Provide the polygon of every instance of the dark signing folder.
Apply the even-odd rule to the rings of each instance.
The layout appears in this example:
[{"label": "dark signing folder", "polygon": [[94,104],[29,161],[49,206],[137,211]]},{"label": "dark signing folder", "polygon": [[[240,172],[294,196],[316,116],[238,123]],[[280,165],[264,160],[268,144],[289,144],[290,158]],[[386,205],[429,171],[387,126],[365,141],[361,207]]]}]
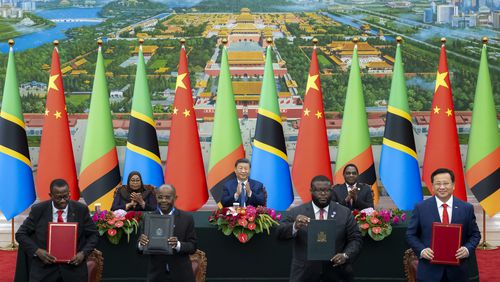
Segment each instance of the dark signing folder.
[{"label": "dark signing folder", "polygon": [[312,220],[308,223],[307,230],[307,260],[314,261],[329,261],[335,254],[335,231],[336,233],[335,224],[335,220]]},{"label": "dark signing folder", "polygon": [[143,252],[145,254],[158,254],[171,255],[173,252],[172,248],[167,241],[169,237],[173,236],[174,219],[175,218],[171,215],[149,214],[145,214],[144,221],[144,234],[149,238],[149,243],[144,247]]}]

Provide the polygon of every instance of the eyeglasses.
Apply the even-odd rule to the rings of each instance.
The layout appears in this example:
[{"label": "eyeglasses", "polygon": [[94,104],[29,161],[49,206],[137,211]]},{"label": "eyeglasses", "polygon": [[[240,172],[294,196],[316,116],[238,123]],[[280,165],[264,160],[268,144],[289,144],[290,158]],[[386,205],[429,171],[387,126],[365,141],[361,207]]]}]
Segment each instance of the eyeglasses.
[{"label": "eyeglasses", "polygon": [[65,195],[54,195],[52,196],[53,200],[57,201],[64,200],[69,200],[70,196],[71,195],[67,194]]}]

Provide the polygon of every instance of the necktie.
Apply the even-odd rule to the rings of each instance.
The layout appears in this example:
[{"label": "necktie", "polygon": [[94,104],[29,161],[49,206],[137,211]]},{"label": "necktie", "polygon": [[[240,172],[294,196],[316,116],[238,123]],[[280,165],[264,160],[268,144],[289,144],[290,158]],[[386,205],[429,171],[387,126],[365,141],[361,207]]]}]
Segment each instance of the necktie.
[{"label": "necktie", "polygon": [[246,192],[245,183],[243,182],[241,183],[242,191],[240,197],[240,207],[246,207]]},{"label": "necktie", "polygon": [[444,224],[449,224],[449,217],[447,209],[448,205],[446,204],[442,204],[443,209],[442,222]]},{"label": "necktie", "polygon": [[57,221],[59,223],[64,222],[62,215],[64,211],[65,210],[57,210],[57,216],[58,214]]},{"label": "necktie", "polygon": [[319,212],[320,212],[319,217],[320,220],[324,220],[324,210],[322,207]]},{"label": "necktie", "polygon": [[[348,192],[349,194],[351,190],[355,188],[352,186],[348,186]],[[351,198],[349,202],[350,207],[354,206],[353,205],[353,199]]]}]

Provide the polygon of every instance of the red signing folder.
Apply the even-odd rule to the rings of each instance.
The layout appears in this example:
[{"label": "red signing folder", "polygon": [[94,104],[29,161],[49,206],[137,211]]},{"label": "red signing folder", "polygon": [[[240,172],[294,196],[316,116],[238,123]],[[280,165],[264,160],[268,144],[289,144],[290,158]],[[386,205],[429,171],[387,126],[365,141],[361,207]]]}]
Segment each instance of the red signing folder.
[{"label": "red signing folder", "polygon": [[56,261],[61,263],[70,261],[74,257],[76,253],[77,241],[77,237],[78,223],[74,222],[60,223],[49,222],[48,229],[48,236],[47,245],[48,253],[56,257]]},{"label": "red signing folder", "polygon": [[430,262],[434,264],[460,265],[459,259],[456,258],[456,254],[457,250],[461,247],[462,225],[460,224],[445,224],[434,222],[432,230],[432,239],[431,248],[434,252],[434,258]]}]

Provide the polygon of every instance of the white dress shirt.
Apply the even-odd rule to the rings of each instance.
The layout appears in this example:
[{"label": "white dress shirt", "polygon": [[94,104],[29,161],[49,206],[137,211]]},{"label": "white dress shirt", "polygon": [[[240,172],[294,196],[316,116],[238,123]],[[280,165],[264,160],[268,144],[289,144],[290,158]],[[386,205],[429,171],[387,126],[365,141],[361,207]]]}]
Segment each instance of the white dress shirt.
[{"label": "white dress shirt", "polygon": [[441,222],[443,222],[443,213],[444,207],[441,205],[446,204],[447,204],[447,208],[449,223],[451,223],[452,219],[453,196],[452,196],[446,202],[442,202],[438,197],[436,197],[436,201],[439,214]]},{"label": "white dress shirt", "polygon": [[[53,217],[52,222],[58,222],[58,209],[55,207],[53,201],[52,203],[52,213]],[[67,222],[68,210],[68,206],[67,204],[65,209],[64,209],[62,214],[63,222]]]}]

